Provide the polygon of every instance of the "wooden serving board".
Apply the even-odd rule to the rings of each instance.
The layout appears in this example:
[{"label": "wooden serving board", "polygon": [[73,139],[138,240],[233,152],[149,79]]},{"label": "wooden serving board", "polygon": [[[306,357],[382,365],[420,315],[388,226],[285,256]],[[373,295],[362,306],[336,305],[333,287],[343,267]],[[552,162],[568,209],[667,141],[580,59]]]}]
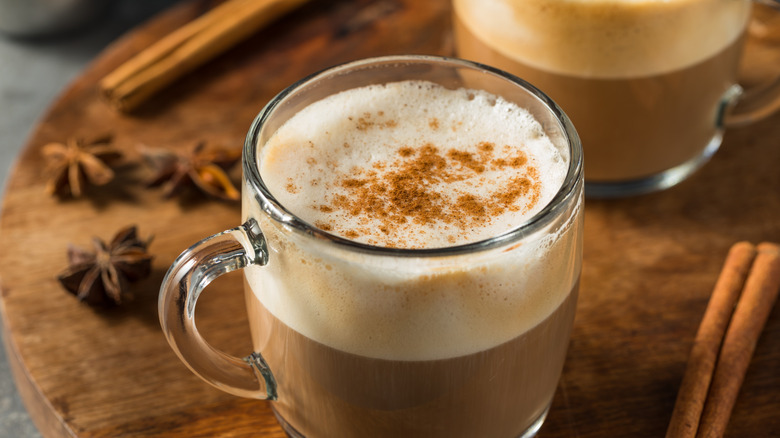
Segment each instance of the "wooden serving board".
[{"label": "wooden serving board", "polygon": [[[46,438],[139,436],[190,437],[284,437],[266,403],[226,395],[199,380],[176,358],[160,331],[156,309],[157,288],[168,266],[182,250],[199,239],[240,223],[239,205],[221,202],[163,199],[159,190],[146,189],[140,182],[144,170],[125,166],[117,180],[79,200],[60,200],[45,195],[41,146],[73,136],[114,132],[116,145],[131,153],[138,144],[185,149],[199,141],[239,145],[256,113],[277,92],[305,75],[334,64],[363,57],[404,53],[453,54],[448,0],[345,1],[311,2],[177,83],[130,116],[115,113],[100,99],[95,85],[101,77],[141,49],[205,11],[206,0],[181,4],[131,33],[104,52],[52,105],[19,157],[5,194],[0,232],[1,300],[6,346],[19,390],[39,430]],[[728,248],[737,241],[780,241],[780,114],[750,127],[729,131],[722,148],[711,162],[689,180],[665,192],[625,200],[587,201],[584,264],[577,318],[564,373],[541,437],[664,436],[694,335]],[[65,268],[68,242],[88,247],[93,235],[106,239],[127,224],[138,224],[142,236],[155,235],[150,251],[155,254],[152,277],[134,286],[135,300],[117,309],[97,310],[80,303],[60,287],[54,276]],[[760,340],[729,426],[729,437],[778,436],[780,428],[780,309],[777,305]],[[197,309],[200,327],[212,344],[234,354],[247,354],[250,348],[239,275],[230,274],[211,285]],[[778,66],[778,58],[762,57],[763,67]],[[763,43],[780,44],[776,34]]]}]

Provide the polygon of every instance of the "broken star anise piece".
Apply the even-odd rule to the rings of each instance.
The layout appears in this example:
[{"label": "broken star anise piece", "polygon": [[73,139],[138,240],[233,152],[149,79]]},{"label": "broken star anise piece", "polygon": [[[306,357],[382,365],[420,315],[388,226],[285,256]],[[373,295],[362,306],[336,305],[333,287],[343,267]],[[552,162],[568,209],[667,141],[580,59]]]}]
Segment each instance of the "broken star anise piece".
[{"label": "broken star anise piece", "polygon": [[129,226],[119,231],[108,244],[97,237],[93,238],[94,253],[70,244],[68,251],[69,267],[57,277],[66,290],[75,295],[79,300],[92,305],[117,305],[122,303],[124,298],[128,295],[128,283],[143,279],[150,274],[153,256],[146,252],[151,239],[142,240],[137,237],[137,230],[135,226]]},{"label": "broken star anise piece", "polygon": [[46,187],[46,192],[51,195],[80,197],[87,183],[98,186],[108,184],[114,177],[114,172],[109,165],[122,156],[121,152],[110,144],[112,138],[109,134],[88,141],[78,138],[70,138],[64,143],[50,143],[43,146],[42,153],[47,162],[46,173],[51,176]]},{"label": "broken star anise piece", "polygon": [[234,201],[240,199],[240,192],[233,183],[227,172],[241,157],[241,149],[229,149],[221,147],[211,147],[207,148],[205,143],[201,142],[189,150],[182,153],[178,153],[164,149],[142,147],[141,152],[145,159],[155,170],[155,174],[148,185],[153,186],[163,185],[164,197],[171,197],[180,191],[183,187],[193,185],[206,194],[222,199]]}]

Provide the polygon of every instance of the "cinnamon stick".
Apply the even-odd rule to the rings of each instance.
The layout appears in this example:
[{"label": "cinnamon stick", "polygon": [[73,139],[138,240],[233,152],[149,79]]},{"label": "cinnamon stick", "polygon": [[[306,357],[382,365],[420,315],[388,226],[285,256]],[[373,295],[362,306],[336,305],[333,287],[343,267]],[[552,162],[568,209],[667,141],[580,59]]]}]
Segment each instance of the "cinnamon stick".
[{"label": "cinnamon stick", "polygon": [[184,74],[203,64],[225,50],[233,46],[276,18],[303,4],[309,0],[228,0],[205,14],[165,37],[119,67],[103,79],[100,84],[101,91],[112,106],[123,111],[129,111],[136,107],[152,95]]},{"label": "cinnamon stick", "polygon": [[758,254],[725,336],[710,389],[701,418],[697,438],[714,438],[723,436],[739,391],[760,335],[780,292],[780,245],[767,243],[763,243],[758,246]]},{"label": "cinnamon stick", "polygon": [[666,438],[695,438],[699,421],[705,402],[721,344],[734,308],[739,298],[756,254],[756,246],[747,242],[739,242],[730,249],[697,332],[667,432]]},{"label": "cinnamon stick", "polygon": [[714,438],[723,436],[758,340],[780,292],[780,245],[765,242],[755,247],[745,241],[734,245],[730,251],[697,334],[667,433],[667,438],[691,437],[704,438]]}]

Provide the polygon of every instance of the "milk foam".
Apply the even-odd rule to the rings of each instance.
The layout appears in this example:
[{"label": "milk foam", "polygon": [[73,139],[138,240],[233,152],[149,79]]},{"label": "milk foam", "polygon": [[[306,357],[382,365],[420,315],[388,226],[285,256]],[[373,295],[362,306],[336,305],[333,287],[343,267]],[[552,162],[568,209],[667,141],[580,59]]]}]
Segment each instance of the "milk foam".
[{"label": "milk foam", "polygon": [[[481,351],[508,341],[533,328],[560,306],[576,285],[580,269],[582,213],[578,207],[543,231],[512,246],[460,256],[440,257],[388,257],[349,250],[290,231],[262,213],[247,189],[244,193],[244,216],[258,219],[269,248],[269,263],[263,267],[251,266],[244,270],[248,283],[257,300],[281,321],[305,336],[336,349],[369,357],[399,360],[425,360],[449,358]],[[423,82],[400,82],[342,92],[307,107],[286,123],[261,150],[260,167],[266,185],[283,206],[311,223],[326,219],[318,205],[341,189],[331,181],[344,172],[361,173],[357,168],[377,169],[376,163],[392,163],[404,154],[399,149],[434,144],[443,151],[452,148],[468,150],[487,141],[499,146],[511,145],[515,152],[523,150],[528,159],[526,165],[508,168],[509,174],[537,169],[528,176],[538,181],[538,199],[529,209],[519,208],[483,225],[474,223],[466,232],[440,226],[420,227],[412,220],[397,233],[413,235],[406,243],[415,246],[451,246],[451,235],[460,243],[498,235],[517,226],[547,204],[560,186],[568,166],[568,155],[557,150],[541,130],[539,124],[527,111],[486,93],[470,90],[450,90]],[[450,192],[471,189],[479,196],[490,193],[502,176],[495,172],[483,181],[476,180],[450,188]],[[361,220],[338,214],[336,221],[357,221],[347,228],[362,228]],[[382,238],[380,230],[364,239]],[[530,200],[522,198],[518,205],[527,206]]]},{"label": "milk foam", "polygon": [[530,113],[514,104],[484,92],[464,89],[452,90],[427,82],[398,82],[346,91],[310,105],[285,124],[263,148],[260,160],[261,173],[269,190],[290,211],[306,221],[335,234],[372,245],[414,248],[452,246],[500,235],[522,223],[543,208],[557,192],[567,172],[568,156],[556,148]]},{"label": "milk foam", "polygon": [[690,66],[716,55],[742,35],[749,18],[751,4],[749,0],[461,0],[455,0],[454,5],[459,19],[478,37],[504,55],[530,66],[557,73],[596,78],[615,78],[645,76],[669,72]]}]

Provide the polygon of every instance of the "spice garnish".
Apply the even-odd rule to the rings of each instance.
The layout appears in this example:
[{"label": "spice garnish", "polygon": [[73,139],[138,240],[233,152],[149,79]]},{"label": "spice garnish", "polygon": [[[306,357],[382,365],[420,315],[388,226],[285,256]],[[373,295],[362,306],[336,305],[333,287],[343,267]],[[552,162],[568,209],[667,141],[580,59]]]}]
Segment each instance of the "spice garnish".
[{"label": "spice garnish", "polygon": [[153,258],[146,250],[152,239],[142,240],[137,238],[137,226],[128,226],[117,233],[108,245],[98,237],[93,238],[94,253],[69,244],[68,253],[69,267],[57,277],[67,291],[77,296],[79,300],[92,305],[120,305],[129,294],[128,283],[140,280],[148,276],[151,271],[151,262]]},{"label": "spice garnish", "polygon": [[240,192],[233,183],[226,172],[241,159],[241,148],[231,149],[220,147],[206,147],[206,143],[200,142],[182,154],[166,149],[141,147],[141,152],[145,159],[155,170],[155,174],[148,185],[153,186],[163,185],[164,197],[170,197],[176,194],[184,187],[193,185],[208,195],[227,200],[239,200]]},{"label": "spice garnish", "polygon": [[[541,195],[541,185],[537,167],[529,161],[525,153],[508,145],[500,146],[487,142],[477,145],[477,152],[452,148],[445,150],[429,143],[418,147],[401,147],[394,161],[373,163],[372,169],[354,169],[349,173],[336,176],[336,183],[342,192],[329,195],[313,207],[319,211],[330,215],[315,224],[318,228],[350,238],[373,235],[378,230],[385,236],[391,236],[383,241],[383,245],[394,247],[407,247],[411,244],[404,240],[404,233],[399,231],[409,223],[427,226],[442,224],[461,230],[461,234],[469,234],[475,225],[489,223],[493,218],[509,212],[529,210],[539,202]],[[517,170],[517,176],[506,178],[503,184],[486,183],[479,177],[490,171],[500,171],[507,167]],[[450,189],[443,191],[437,185],[444,183],[457,183],[469,180],[484,187],[484,196],[466,190]],[[371,218],[370,226],[360,225],[352,229],[342,229],[340,215]],[[367,243],[377,244],[376,238],[366,238]]]},{"label": "spice garnish", "polygon": [[46,192],[51,195],[80,197],[87,183],[97,186],[102,186],[114,179],[114,172],[109,165],[113,162],[122,157],[121,152],[110,144],[112,139],[112,135],[104,135],[88,141],[74,137],[69,139],[64,143],[50,143],[43,146],[42,153],[48,163],[46,171],[51,176],[46,186]]}]

